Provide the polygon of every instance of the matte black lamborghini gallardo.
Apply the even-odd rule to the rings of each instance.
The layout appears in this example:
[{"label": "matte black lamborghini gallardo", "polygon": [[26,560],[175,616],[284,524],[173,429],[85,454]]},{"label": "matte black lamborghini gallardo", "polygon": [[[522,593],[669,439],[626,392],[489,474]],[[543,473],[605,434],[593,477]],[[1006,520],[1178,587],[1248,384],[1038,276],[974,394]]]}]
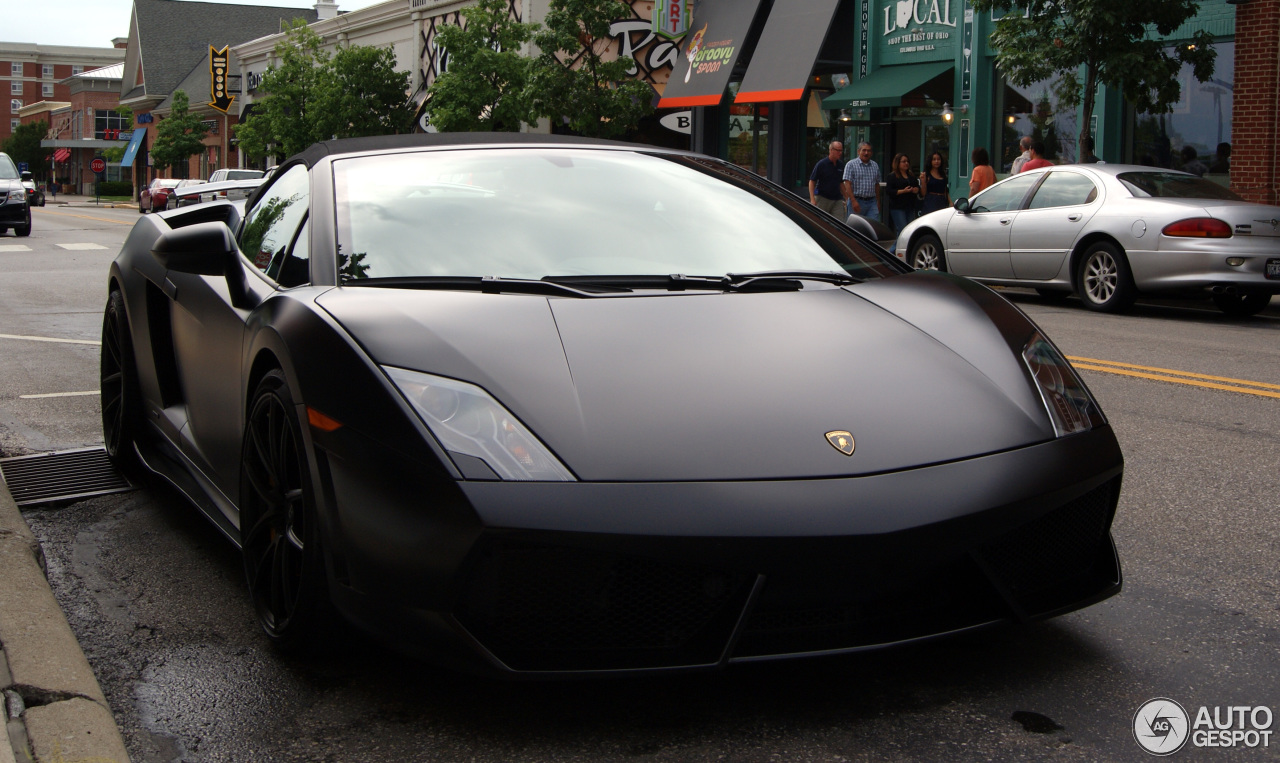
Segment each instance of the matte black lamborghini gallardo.
[{"label": "matte black lamborghini gallardo", "polygon": [[103,336],[102,404],[108,453],[125,467],[145,466],[180,487],[243,552],[249,587],[263,629],[282,646],[306,643],[334,612],[419,654],[522,673],[712,667],[745,661],[870,648],[988,625],[1058,615],[1116,594],[1122,579],[1110,532],[1124,465],[1115,436],[1089,392],[1058,351],[1019,310],[987,288],[954,276],[912,270],[795,195],[722,161],[687,153],[574,139],[503,134],[374,137],[318,144],[288,162],[242,206],[219,201],[141,217],[111,269]]}]

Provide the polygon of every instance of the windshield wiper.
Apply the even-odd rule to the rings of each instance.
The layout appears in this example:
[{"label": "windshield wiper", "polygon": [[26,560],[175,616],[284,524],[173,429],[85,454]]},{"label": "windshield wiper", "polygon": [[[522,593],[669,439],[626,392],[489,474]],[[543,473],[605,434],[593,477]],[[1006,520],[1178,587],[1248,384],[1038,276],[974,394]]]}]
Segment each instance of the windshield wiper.
[{"label": "windshield wiper", "polygon": [[603,287],[629,291],[636,289],[662,289],[679,291],[688,289],[707,290],[727,290],[732,286],[724,276],[690,276],[682,274],[668,275],[599,275],[577,276],[549,276],[541,280],[568,286],[583,287]]},{"label": "windshield wiper", "polygon": [[378,287],[476,291],[488,293],[515,293],[565,295],[581,297],[599,296],[603,293],[616,293],[630,290],[613,287],[590,285],[577,286],[545,279],[541,280],[510,278],[494,276],[407,276],[355,279],[344,279],[343,285]]},{"label": "windshield wiper", "polygon": [[858,283],[862,281],[845,272],[837,271],[779,270],[775,271],[759,271],[747,273],[731,273],[726,275],[726,281],[736,289],[764,288],[777,287],[787,288],[787,284],[802,281],[816,281],[841,285]]}]

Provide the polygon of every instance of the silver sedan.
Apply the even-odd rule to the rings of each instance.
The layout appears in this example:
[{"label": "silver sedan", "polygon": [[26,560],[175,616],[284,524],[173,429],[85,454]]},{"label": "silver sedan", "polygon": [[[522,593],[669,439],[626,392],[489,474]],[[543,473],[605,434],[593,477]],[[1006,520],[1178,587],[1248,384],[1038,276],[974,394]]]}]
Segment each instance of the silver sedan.
[{"label": "silver sedan", "polygon": [[1209,295],[1220,310],[1230,315],[1253,315],[1266,307],[1272,295],[1280,294],[1280,207],[1249,203],[1220,185],[1188,173],[1143,166],[1090,164],[1057,166],[1021,173],[996,183],[973,198],[957,200],[953,208],[934,212],[909,223],[898,236],[895,253],[914,267],[945,270],[990,284],[1031,286],[1048,299],[1076,293],[1087,308],[1113,313],[1127,309],[1139,293],[1158,295]]}]

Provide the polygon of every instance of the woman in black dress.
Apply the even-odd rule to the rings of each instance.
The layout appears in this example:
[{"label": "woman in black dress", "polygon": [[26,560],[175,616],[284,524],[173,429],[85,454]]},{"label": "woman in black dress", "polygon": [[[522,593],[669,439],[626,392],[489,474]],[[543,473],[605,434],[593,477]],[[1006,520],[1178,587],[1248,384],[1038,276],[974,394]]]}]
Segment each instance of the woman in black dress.
[{"label": "woman in black dress", "polygon": [[951,206],[951,201],[949,195],[949,186],[945,172],[945,160],[939,152],[934,152],[930,157],[928,170],[921,173],[920,179],[922,190],[923,201],[921,211],[922,215]]},{"label": "woman in black dress", "polygon": [[891,222],[896,232],[900,232],[916,216],[920,193],[920,180],[911,174],[910,161],[906,154],[900,153],[894,156],[891,166],[891,172],[886,180],[887,202]]}]

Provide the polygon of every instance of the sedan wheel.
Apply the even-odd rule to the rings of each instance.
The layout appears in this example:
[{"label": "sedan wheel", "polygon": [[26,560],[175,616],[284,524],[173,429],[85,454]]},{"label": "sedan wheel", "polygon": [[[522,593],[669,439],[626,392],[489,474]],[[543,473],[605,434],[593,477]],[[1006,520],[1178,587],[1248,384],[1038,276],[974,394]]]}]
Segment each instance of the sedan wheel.
[{"label": "sedan wheel", "polygon": [[1080,261],[1077,280],[1078,294],[1087,308],[1102,312],[1122,312],[1131,306],[1136,296],[1127,260],[1119,248],[1108,242],[1098,242],[1089,247]]},{"label": "sedan wheel", "polygon": [[287,650],[313,646],[331,617],[308,463],[292,396],[283,373],[274,369],[259,383],[251,406],[242,449],[241,526],[242,553],[249,588],[260,625],[276,645]]},{"label": "sedan wheel", "polygon": [[15,235],[21,237],[25,237],[30,235],[32,228],[32,221],[30,209],[29,207],[26,212],[26,216],[25,223],[13,227]]},{"label": "sedan wheel", "polygon": [[1249,293],[1245,294],[1213,294],[1212,299],[1216,307],[1229,317],[1246,317],[1255,315],[1267,307],[1271,300],[1271,295],[1262,293]]},{"label": "sedan wheel", "polygon": [[918,239],[911,251],[910,263],[916,270],[946,270],[945,258],[941,241],[934,234],[925,234]]},{"label": "sedan wheel", "polygon": [[105,449],[110,460],[123,472],[136,474],[139,466],[133,444],[138,434],[142,408],[132,345],[123,298],[120,291],[112,289],[104,313],[100,359],[100,402]]}]

